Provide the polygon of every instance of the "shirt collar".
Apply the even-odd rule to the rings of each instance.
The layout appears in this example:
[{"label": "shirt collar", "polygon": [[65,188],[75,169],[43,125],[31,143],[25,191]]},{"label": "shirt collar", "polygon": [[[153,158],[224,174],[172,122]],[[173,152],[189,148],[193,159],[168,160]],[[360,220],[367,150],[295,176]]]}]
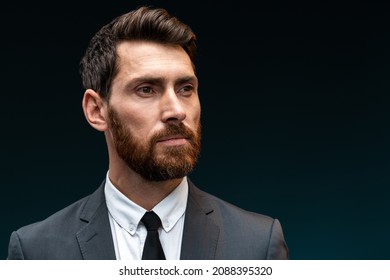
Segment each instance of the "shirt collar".
[{"label": "shirt collar", "polygon": [[[129,199],[116,188],[109,179],[109,172],[107,172],[105,184],[105,194],[108,211],[114,220],[124,229],[132,235],[136,232],[138,225],[146,210]],[[180,218],[184,215],[186,207],[188,194],[188,184],[187,177],[184,177],[181,183],[166,197],[161,201],[152,209],[160,218],[162,222],[162,226],[165,231],[168,232],[173,228]]]}]

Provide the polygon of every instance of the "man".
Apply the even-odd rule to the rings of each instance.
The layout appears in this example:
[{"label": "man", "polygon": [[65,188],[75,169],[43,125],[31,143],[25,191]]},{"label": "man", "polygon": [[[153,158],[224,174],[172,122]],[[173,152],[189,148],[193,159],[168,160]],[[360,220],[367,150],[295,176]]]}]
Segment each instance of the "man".
[{"label": "man", "polygon": [[[194,67],[195,45],[195,35],[189,27],[170,15],[164,9],[141,8],[118,17],[104,27],[93,37],[81,63],[82,80],[85,90],[82,105],[86,119],[93,128],[104,133],[107,144],[109,157],[109,170],[101,186],[92,194],[58,212],[45,220],[22,228],[11,234],[8,259],[228,259],[288,259],[288,252],[279,221],[270,217],[242,210],[198,189],[187,177],[195,166],[200,150],[201,127],[200,120],[201,111],[198,95],[198,82]],[[149,242],[153,237],[159,250],[158,256],[148,256]],[[144,215],[155,217],[158,225],[151,229]]]}]

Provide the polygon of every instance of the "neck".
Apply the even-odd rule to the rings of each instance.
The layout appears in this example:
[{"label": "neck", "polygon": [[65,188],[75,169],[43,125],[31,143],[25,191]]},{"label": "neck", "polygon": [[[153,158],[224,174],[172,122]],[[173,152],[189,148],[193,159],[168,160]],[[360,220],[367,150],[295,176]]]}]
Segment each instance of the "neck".
[{"label": "neck", "polygon": [[109,177],[112,183],[118,190],[135,203],[147,210],[150,210],[162,200],[170,194],[181,182],[183,178],[169,180],[165,181],[149,181],[144,179],[137,173],[132,170],[128,167],[120,168],[114,168],[110,165]]}]

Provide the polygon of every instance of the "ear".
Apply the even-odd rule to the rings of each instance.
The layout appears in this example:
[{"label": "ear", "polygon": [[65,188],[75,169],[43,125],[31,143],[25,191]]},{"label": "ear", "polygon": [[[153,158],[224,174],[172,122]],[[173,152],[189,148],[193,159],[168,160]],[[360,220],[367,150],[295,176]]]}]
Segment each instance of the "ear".
[{"label": "ear", "polygon": [[91,89],[87,89],[84,94],[82,102],[82,107],[86,118],[90,125],[94,128],[99,131],[106,131],[108,127],[106,116],[106,103],[99,94]]}]

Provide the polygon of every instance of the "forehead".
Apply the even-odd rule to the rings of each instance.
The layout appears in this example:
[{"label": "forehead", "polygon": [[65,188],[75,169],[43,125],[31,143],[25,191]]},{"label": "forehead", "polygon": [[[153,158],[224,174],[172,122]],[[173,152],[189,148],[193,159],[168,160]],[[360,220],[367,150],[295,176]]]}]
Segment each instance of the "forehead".
[{"label": "forehead", "polygon": [[176,69],[182,71],[189,71],[193,73],[193,65],[191,59],[181,46],[175,45],[167,45],[153,42],[143,41],[122,41],[117,46],[117,55],[118,57],[117,62],[119,73],[124,72],[128,72],[127,74],[136,71],[160,71]]}]

